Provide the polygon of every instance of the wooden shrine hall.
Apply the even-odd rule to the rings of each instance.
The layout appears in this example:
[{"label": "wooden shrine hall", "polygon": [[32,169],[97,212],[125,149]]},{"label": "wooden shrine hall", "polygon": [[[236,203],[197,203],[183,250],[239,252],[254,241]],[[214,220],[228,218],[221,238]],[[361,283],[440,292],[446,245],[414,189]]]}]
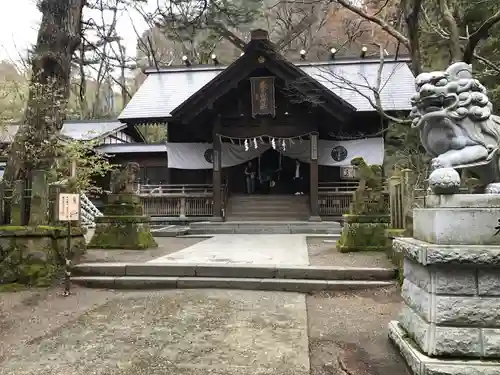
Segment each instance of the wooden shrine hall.
[{"label": "wooden shrine hall", "polygon": [[277,51],[264,30],[254,30],[243,54],[229,66],[213,65],[194,66],[184,57],[185,66],[146,70],[147,78],[117,119],[131,127],[141,124],[164,124],[168,129],[168,142],[161,144],[134,143],[101,145],[102,151],[114,155],[116,162],[136,161],[142,166],[138,189],[148,215],[169,218],[179,217],[194,220],[244,220],[252,217],[258,219],[318,220],[341,216],[347,209],[356,184],[350,164],[352,158],[361,156],[370,164],[383,164],[384,154],[383,129],[388,125],[373,108],[373,90],[379,74],[381,78],[380,96],[384,110],[391,112],[410,111],[410,99],[414,92],[414,78],[405,59],[387,56],[382,67],[378,58],[338,58],[323,62],[290,62]]}]

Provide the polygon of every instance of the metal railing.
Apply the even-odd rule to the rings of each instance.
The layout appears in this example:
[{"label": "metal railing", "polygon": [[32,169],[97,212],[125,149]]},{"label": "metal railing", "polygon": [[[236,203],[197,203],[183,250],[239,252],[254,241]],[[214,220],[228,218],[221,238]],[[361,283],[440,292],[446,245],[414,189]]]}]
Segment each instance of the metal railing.
[{"label": "metal railing", "polygon": [[95,228],[96,225],[95,221],[96,217],[103,216],[102,212],[98,209],[84,193],[80,193],[80,219],[82,226],[89,228]]}]

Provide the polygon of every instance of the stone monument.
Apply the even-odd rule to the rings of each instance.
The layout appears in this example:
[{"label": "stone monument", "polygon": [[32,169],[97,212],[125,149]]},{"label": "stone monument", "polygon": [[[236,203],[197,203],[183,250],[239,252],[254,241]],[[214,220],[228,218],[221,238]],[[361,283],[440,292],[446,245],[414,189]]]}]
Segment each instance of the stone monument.
[{"label": "stone monument", "polygon": [[[402,289],[404,304],[399,320],[389,323],[389,336],[398,348],[415,375],[487,375],[500,374],[500,194],[499,157],[500,119],[492,114],[492,107],[485,88],[472,75],[471,65],[459,62],[452,65],[444,72],[423,73],[416,78],[417,94],[412,98],[414,123],[419,129],[422,144],[432,157],[432,172],[429,178],[429,191],[424,208],[414,210],[414,238],[399,238],[394,240],[393,247],[404,255],[404,278]],[[457,194],[462,182],[458,169],[462,174],[462,178],[474,179],[483,194]]]},{"label": "stone monument", "polygon": [[150,218],[143,214],[143,208],[139,197],[135,192],[133,187],[139,167],[137,163],[128,163],[124,168],[113,171],[111,175],[111,193],[107,195],[107,201],[103,209],[103,216],[96,218],[96,226],[95,233],[88,246],[90,248],[113,249],[132,249],[137,250],[158,247],[150,231]]}]

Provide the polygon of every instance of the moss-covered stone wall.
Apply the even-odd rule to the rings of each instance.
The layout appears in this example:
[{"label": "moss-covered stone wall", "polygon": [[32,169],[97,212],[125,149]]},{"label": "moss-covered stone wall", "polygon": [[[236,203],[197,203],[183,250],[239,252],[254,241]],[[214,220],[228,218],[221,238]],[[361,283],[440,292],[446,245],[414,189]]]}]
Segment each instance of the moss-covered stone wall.
[{"label": "moss-covered stone wall", "polygon": [[[51,284],[55,277],[59,276],[64,267],[67,248],[67,230],[63,227],[41,226],[0,226],[0,284],[15,283],[32,286],[46,286]],[[81,228],[73,228],[71,235],[71,248],[67,254],[69,259],[77,259],[86,252],[86,242]]]}]

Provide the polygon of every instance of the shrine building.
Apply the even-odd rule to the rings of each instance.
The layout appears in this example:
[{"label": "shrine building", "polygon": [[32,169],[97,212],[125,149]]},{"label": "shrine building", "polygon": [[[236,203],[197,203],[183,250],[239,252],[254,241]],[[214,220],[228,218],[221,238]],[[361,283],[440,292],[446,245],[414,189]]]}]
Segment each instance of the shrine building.
[{"label": "shrine building", "polygon": [[350,162],[354,157],[363,157],[368,164],[384,164],[384,131],[388,123],[375,109],[374,88],[380,75],[380,98],[383,110],[396,115],[408,113],[411,109],[410,98],[415,92],[413,76],[408,65],[410,60],[400,57],[386,56],[382,65],[379,57],[338,58],[334,56],[323,62],[309,62],[305,57],[299,62],[288,61],[277,51],[264,30],[253,30],[251,39],[241,56],[227,67],[218,64],[194,66],[184,57],[185,66],[147,69],[145,81],[118,117],[118,121],[128,129],[128,134],[136,135],[136,125],[160,124],[168,128],[168,142],[160,144],[145,144],[135,137],[133,142],[102,144],[98,149],[110,155],[119,163],[135,160],[141,167],[137,190],[143,199],[146,212],[154,218],[196,220],[329,220],[340,217],[348,208],[356,182]]}]

